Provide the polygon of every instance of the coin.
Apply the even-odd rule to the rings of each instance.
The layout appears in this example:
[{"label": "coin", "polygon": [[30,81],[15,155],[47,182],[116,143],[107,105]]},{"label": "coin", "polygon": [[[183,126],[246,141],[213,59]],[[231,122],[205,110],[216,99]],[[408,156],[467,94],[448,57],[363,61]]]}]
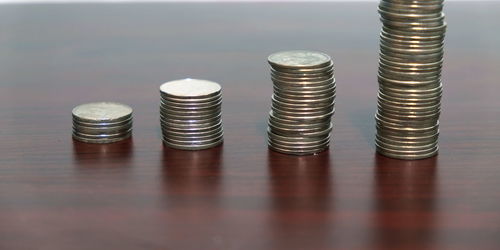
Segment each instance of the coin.
[{"label": "coin", "polygon": [[122,121],[132,116],[132,109],[128,106],[123,104],[111,102],[94,102],[80,105],[74,108],[72,112],[74,119],[84,122],[96,123],[109,122],[115,122]]},{"label": "coin", "polygon": [[76,140],[88,143],[110,143],[120,141],[129,138],[132,133],[132,108],[123,104],[112,102],[96,102],[79,105],[72,110],[73,124],[72,136]]},{"label": "coin", "polygon": [[427,158],[436,155],[438,150],[439,120],[441,109],[442,86],[441,73],[443,62],[444,39],[446,28],[445,16],[442,12],[443,6],[443,0],[381,0],[379,7],[380,19],[383,25],[380,35],[380,55],[378,75],[379,91],[378,95],[377,112],[375,116],[377,133],[375,141],[377,152],[392,158],[411,160]]},{"label": "coin", "polygon": [[176,149],[187,150],[199,150],[211,148],[221,144],[223,140],[223,130],[221,114],[222,95],[221,94],[222,89],[219,84],[208,80],[192,79],[187,79],[171,81],[160,85],[160,121],[162,133],[162,139],[165,145]]},{"label": "coin", "polygon": [[296,50],[292,51],[285,51],[279,52],[272,54],[268,57],[268,61],[271,66],[296,69],[309,68],[319,68],[331,64],[331,60],[329,56],[325,54],[320,52],[301,50]]},{"label": "coin", "polygon": [[131,137],[131,135],[130,133],[120,138],[104,138],[94,139],[83,137],[81,137],[77,135],[73,135],[73,138],[78,141],[80,141],[86,143],[101,144],[105,144],[112,143],[120,141],[127,139]]},{"label": "coin", "polygon": [[160,86],[160,91],[165,94],[177,98],[191,98],[195,97],[197,98],[204,97],[208,97],[218,95],[221,90],[221,86],[214,82],[205,80],[186,78],[188,79],[176,80],[165,83]]},{"label": "coin", "polygon": [[332,125],[332,117],[335,111],[336,84],[334,74],[333,62],[329,56],[320,52],[299,50],[274,53],[267,58],[271,68],[270,74],[273,85],[272,103],[268,123],[268,144],[271,149],[281,153],[296,155],[314,154],[322,151],[329,147]]}]

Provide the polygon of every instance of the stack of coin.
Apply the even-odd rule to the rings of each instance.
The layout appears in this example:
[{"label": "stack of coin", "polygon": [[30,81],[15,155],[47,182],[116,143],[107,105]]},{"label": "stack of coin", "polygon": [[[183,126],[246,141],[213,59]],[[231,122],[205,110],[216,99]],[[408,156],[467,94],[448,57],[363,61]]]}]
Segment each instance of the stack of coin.
[{"label": "stack of coin", "polygon": [[446,25],[442,11],[443,7],[443,0],[380,0],[379,11],[383,25],[380,35],[380,43],[378,110],[376,116],[377,129],[376,142],[377,152],[389,157],[408,160],[425,158],[433,156],[438,153],[438,143],[440,107],[442,91],[441,74],[443,59],[443,48]]},{"label": "stack of coin", "polygon": [[124,104],[109,102],[96,102],[94,103],[83,104],[74,108],[72,112],[73,120],[73,138],[79,141],[90,143],[110,143],[120,141],[130,137],[132,133],[132,108]]},{"label": "stack of coin", "polygon": [[332,123],[331,119],[334,113],[334,103],[336,90],[332,59],[324,53],[312,51],[299,51],[287,51],[275,53],[268,57],[268,61],[271,67],[271,77],[274,88],[272,99],[272,104],[268,124],[268,144],[271,149],[281,153],[297,155],[316,154],[328,148],[330,140],[330,133],[332,129]]},{"label": "stack of coin", "polygon": [[194,79],[184,79],[172,81],[165,83],[160,86],[161,99],[160,110],[160,116],[163,140],[166,145],[173,148],[185,150],[198,150],[205,149],[217,146],[223,142],[223,130],[221,116],[221,105],[222,101],[221,90],[221,86],[217,83],[211,81]]}]

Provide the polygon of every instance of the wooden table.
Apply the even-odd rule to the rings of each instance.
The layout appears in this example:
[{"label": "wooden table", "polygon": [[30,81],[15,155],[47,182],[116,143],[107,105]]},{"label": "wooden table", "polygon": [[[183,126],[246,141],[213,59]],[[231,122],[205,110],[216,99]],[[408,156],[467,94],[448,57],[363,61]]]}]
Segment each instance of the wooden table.
[{"label": "wooden table", "polygon": [[[399,161],[376,155],[374,149],[377,62],[379,22],[375,3],[201,4],[1,5],[0,13],[0,249],[349,249],[500,249],[500,243],[500,35],[498,31],[500,3],[475,2],[449,3],[446,7],[448,25],[443,106],[439,156],[422,161]],[[269,151],[266,145],[266,125],[272,87],[268,74],[267,55],[278,50],[303,49],[322,50],[334,56],[338,92],[333,145],[328,152],[308,157],[293,157]],[[225,141],[222,147],[196,152],[172,150],[161,145],[159,125],[159,85],[165,81],[186,77],[206,78],[223,84]],[[100,100],[118,101],[131,105],[135,110],[133,139],[110,145],[82,144],[71,139],[71,109],[78,104]]]}]

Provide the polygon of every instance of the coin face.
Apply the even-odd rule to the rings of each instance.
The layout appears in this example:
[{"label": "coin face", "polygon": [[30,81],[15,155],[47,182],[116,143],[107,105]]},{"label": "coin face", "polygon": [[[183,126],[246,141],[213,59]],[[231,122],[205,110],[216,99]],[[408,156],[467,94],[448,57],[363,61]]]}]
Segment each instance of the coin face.
[{"label": "coin face", "polygon": [[181,97],[197,97],[208,96],[217,93],[221,91],[221,86],[217,83],[211,81],[205,80],[194,79],[186,78],[188,79],[176,80],[164,83],[160,87],[160,91],[164,93],[172,96]]},{"label": "coin face", "polygon": [[324,65],[328,65],[331,61],[330,57],[323,53],[313,51],[297,50],[292,51],[287,51],[279,52],[272,54],[268,57],[268,61],[271,65],[279,67],[290,68],[303,68],[320,67]]},{"label": "coin face", "polygon": [[110,102],[94,102],[80,105],[74,108],[72,112],[74,117],[83,121],[98,122],[114,121],[123,119],[130,116],[132,113],[132,108],[126,105],[118,103]]}]

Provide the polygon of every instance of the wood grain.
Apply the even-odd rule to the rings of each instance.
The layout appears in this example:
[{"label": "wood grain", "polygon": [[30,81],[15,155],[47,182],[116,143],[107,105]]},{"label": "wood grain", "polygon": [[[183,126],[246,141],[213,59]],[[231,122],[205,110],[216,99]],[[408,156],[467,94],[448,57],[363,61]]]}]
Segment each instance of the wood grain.
[{"label": "wood grain", "polygon": [[[399,161],[376,155],[373,144],[375,129],[373,116],[376,108],[378,35],[380,27],[375,3],[163,4],[0,5],[0,190],[0,249],[454,249],[500,249],[500,91],[498,87],[500,58],[498,25],[500,4],[488,2],[461,3],[446,5],[448,27],[444,73],[444,93],[439,156],[421,161]],[[332,148],[316,156],[294,157],[269,151],[266,145],[266,124],[272,90],[265,58],[272,52],[287,49],[316,49],[332,55],[336,64],[337,99]],[[162,82],[185,77],[195,77],[218,81],[223,87],[223,111],[225,142],[221,147],[194,152],[174,150],[162,146],[159,125],[159,86]],[[134,108],[134,136],[129,140],[107,145],[85,144],[71,140],[71,109],[78,104],[100,100],[124,102]]]}]

